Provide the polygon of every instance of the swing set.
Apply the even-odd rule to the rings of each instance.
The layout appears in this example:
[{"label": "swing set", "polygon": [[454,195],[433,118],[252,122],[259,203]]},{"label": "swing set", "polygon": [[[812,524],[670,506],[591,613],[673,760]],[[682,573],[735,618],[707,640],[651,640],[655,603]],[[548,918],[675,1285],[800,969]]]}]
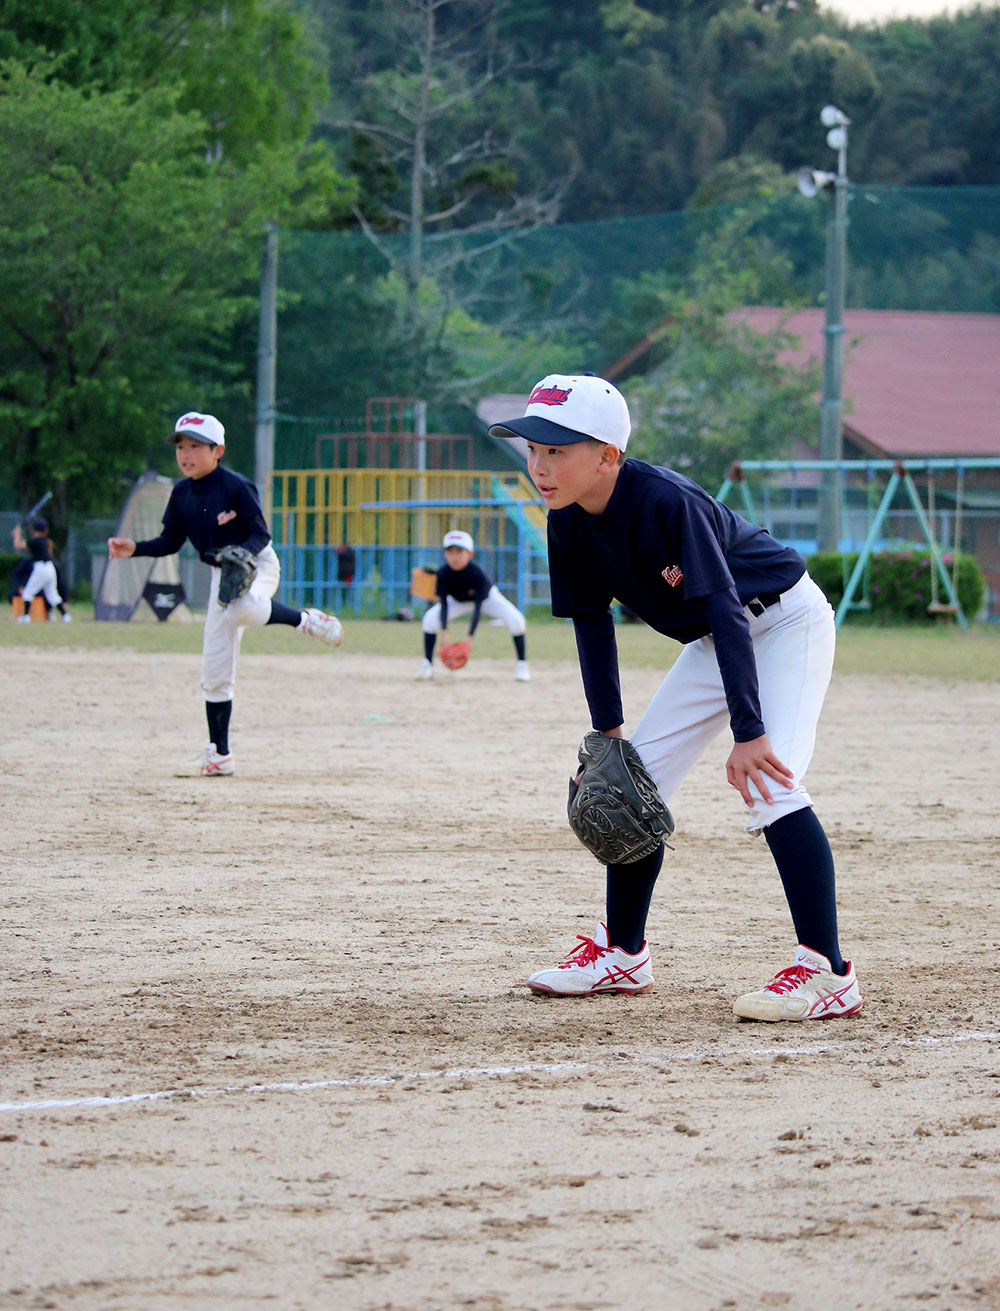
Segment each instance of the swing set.
[{"label": "swing set", "polygon": [[[734,464],[715,498],[723,503],[735,488],[748,518],[759,523],[745,475],[746,471],[766,471],[792,473],[790,504],[796,502],[795,474],[808,470],[837,472],[841,507],[852,474],[866,475],[867,513],[871,515],[855,566],[848,576],[845,552],[844,556],[844,593],[835,615],[838,629],[850,610],[871,610],[871,558],[883,535],[883,527],[901,486],[918,522],[931,558],[930,600],[927,609],[931,615],[952,615],[964,631],[970,625],[960,603],[957,590],[965,473],[969,469],[1000,469],[1000,458],[864,460],[741,461]],[[943,557],[949,546],[935,537],[935,480],[947,475],[955,475],[955,508],[951,552],[951,573],[947,568]],[[913,471],[926,473],[928,503],[926,510],[913,477]],[[876,508],[876,474],[883,472],[890,475]]]}]

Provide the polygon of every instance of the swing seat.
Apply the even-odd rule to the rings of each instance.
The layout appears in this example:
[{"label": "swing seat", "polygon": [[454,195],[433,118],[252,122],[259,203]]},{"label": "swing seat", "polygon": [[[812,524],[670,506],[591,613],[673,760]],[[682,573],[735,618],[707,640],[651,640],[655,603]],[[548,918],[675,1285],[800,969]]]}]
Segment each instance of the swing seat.
[{"label": "swing seat", "polygon": [[927,607],[927,614],[957,614],[958,607],[949,603],[932,601]]}]

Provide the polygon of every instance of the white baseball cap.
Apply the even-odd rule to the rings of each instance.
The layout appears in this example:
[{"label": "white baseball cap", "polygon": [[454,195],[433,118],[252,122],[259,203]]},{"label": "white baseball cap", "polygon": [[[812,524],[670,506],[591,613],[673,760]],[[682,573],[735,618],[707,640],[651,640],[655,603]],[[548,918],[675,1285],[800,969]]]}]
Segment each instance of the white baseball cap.
[{"label": "white baseball cap", "polygon": [[472,536],[467,532],[459,530],[453,530],[446,533],[443,539],[443,548],[458,547],[472,552],[474,550],[474,544]]},{"label": "white baseball cap", "polygon": [[492,425],[488,432],[495,437],[519,437],[538,444],[556,446],[570,445],[593,439],[625,451],[631,430],[631,422],[625,397],[610,383],[591,374],[573,375],[549,374],[532,389],[523,418]]},{"label": "white baseball cap", "polygon": [[197,412],[187,412],[178,419],[171,434],[166,439],[168,443],[176,443],[177,436],[183,434],[205,444],[213,446],[225,446],[225,430],[223,424],[214,416]]}]

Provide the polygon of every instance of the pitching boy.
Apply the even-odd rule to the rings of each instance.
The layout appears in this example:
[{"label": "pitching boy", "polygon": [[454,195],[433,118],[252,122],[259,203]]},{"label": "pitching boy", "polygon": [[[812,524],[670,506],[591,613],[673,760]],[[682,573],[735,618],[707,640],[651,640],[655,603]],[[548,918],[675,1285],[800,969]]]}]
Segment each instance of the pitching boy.
[{"label": "pitching boy", "polygon": [[[803,782],[834,660],[833,611],[797,553],[716,501],[693,481],[671,470],[624,458],[631,427],[626,401],[610,382],[587,375],[548,375],[532,390],[524,417],[491,427],[491,435],[526,438],[530,474],[548,508],[548,544],[553,614],[573,619],[585,692],[595,730],[621,737],[623,717],[611,600],[615,597],[653,628],[685,645],[632,735],[632,743],[667,803],[702,752],[728,721],[735,741],[726,766],[727,780],[742,796],[748,833],[763,833],[781,877],[798,941],[792,965],[779,971],[762,989],[737,997],[732,1010],[741,1018],[773,1021],[856,1015],[863,1006],[853,967],[841,957],[838,941],[834,866],[829,844]],[[662,844],[651,855],[631,864],[607,865],[606,921],[559,965],[532,975],[528,982],[534,992],[580,997],[599,992],[644,992],[653,982],[645,929],[651,894],[664,857]]]},{"label": "pitching boy", "polygon": [[516,652],[515,679],[522,682],[530,681],[530,671],[526,657],[525,634],[526,624],[524,615],[508,601],[480,567],[472,562],[474,542],[470,534],[459,530],[446,532],[443,541],[446,564],[439,569],[436,578],[436,593],[440,600],[429,608],[423,618],[424,658],[415,677],[419,680],[430,680],[434,675],[433,655],[439,632],[443,647],[448,641],[447,631],[449,620],[471,614],[467,640],[472,643],[481,615],[502,620],[511,634]]},{"label": "pitching boy", "polygon": [[[209,742],[191,769],[205,777],[230,776],[235,772],[229,737],[237,657],[245,627],[285,624],[335,647],[343,642],[340,620],[317,609],[296,610],[273,599],[280,580],[280,568],[256,489],[248,479],[221,466],[226,442],[223,424],[211,414],[189,412],[180,417],[166,440],[175,444],[177,463],[184,477],[175,484],[165,510],[161,535],[140,543],[128,538],[109,538],[109,559],[174,555],[188,538],[204,562],[213,568],[203,642],[201,689],[206,705]],[[247,594],[223,607],[218,600],[221,571],[216,564],[216,553],[225,546],[242,546],[253,554],[258,572]]]}]

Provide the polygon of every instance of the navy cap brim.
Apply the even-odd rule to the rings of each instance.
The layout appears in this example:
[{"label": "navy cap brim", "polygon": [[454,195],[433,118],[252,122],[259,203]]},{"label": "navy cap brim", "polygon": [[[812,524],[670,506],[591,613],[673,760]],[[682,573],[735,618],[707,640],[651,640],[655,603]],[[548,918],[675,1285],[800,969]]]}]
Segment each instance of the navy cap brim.
[{"label": "navy cap brim", "polygon": [[536,444],[551,446],[564,446],[594,440],[591,435],[570,429],[537,415],[531,415],[490,426],[488,431],[491,436],[499,438],[519,437]]}]

